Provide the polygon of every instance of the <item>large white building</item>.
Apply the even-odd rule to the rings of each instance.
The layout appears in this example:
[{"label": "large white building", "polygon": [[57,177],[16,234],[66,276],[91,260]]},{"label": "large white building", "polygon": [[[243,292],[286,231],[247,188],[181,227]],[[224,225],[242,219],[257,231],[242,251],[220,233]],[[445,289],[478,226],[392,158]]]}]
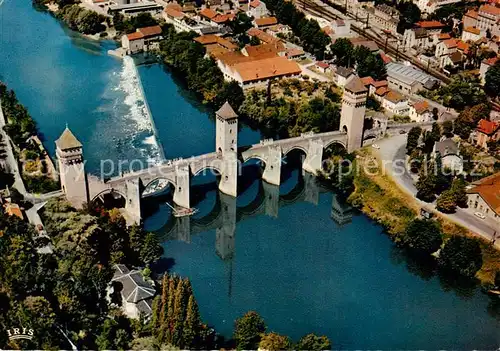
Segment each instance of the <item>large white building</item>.
[{"label": "large white building", "polygon": [[468,207],[471,212],[481,212],[490,220],[494,221],[500,224],[500,196],[497,194],[500,194],[500,172],[473,183],[475,186],[467,191],[468,201]]},{"label": "large white building", "polygon": [[388,84],[389,88],[398,90],[403,93],[409,95],[416,93],[423,89],[433,89],[438,85],[438,81],[433,77],[411,66],[395,62],[391,62],[386,65]]},{"label": "large white building", "polygon": [[122,36],[122,47],[128,55],[133,54],[140,52],[155,50],[159,49],[159,41],[161,38],[162,30],[160,26],[152,26],[150,27],[138,28],[136,32],[128,34]]}]

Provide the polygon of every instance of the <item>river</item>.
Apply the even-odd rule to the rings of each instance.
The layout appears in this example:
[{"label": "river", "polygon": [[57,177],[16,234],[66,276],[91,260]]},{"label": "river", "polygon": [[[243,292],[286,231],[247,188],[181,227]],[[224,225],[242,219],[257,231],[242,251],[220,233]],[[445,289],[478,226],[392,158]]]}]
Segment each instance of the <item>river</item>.
[{"label": "river", "polygon": [[[289,335],[295,340],[309,332],[328,335],[337,349],[496,349],[500,343],[500,324],[490,300],[475,287],[457,288],[435,275],[432,269],[413,260],[393,245],[381,228],[366,217],[338,204],[335,195],[317,187],[297,170],[289,169],[279,190],[251,176],[246,177],[245,189],[235,201],[218,194],[212,178],[196,177],[195,203],[200,212],[187,223],[179,223],[170,218],[167,208],[153,199],[145,226],[164,238],[166,264],[171,271],[191,278],[203,320],[229,338],[236,318],[249,310],[256,310],[264,317],[270,330]],[[215,132],[212,112],[202,105],[161,65],[138,66],[138,77],[131,62],[115,59],[105,54],[115,43],[90,41],[68,30],[47,13],[35,11],[28,0],[0,0],[0,78],[15,90],[21,102],[26,105],[37,122],[49,151],[53,154],[55,141],[67,123],[83,144],[88,170],[97,174],[102,159],[121,160],[137,159],[153,163],[160,159],[160,144],[167,158],[189,156],[213,150]],[[241,145],[259,141],[259,133],[242,126],[239,140]],[[138,78],[142,83],[156,126],[156,134],[146,113]],[[334,216],[344,218],[348,223],[341,225],[332,218],[332,206]],[[252,175],[256,167],[248,166],[245,173]]]}]

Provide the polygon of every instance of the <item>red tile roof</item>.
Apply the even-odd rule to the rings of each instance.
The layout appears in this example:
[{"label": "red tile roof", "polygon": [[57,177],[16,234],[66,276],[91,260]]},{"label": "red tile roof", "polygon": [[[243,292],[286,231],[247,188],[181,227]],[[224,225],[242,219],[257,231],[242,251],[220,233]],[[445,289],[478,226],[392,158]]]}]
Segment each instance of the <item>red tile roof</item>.
[{"label": "red tile roof", "polygon": [[170,3],[165,7],[171,9],[181,12],[182,12],[183,9],[182,6],[176,3]]},{"label": "red tile roof", "polygon": [[325,69],[329,67],[329,64],[322,61],[318,61],[317,63],[316,61],[316,66],[320,67],[321,68]]},{"label": "red tile roof", "polygon": [[469,10],[465,15],[465,16],[477,19],[478,17],[478,12],[473,10]]},{"label": "red tile roof", "polygon": [[435,21],[421,21],[416,23],[416,25],[422,28],[443,28],[445,25],[443,23],[433,20]]},{"label": "red tile roof", "polygon": [[230,21],[230,16],[226,14],[218,14],[210,20],[214,21],[213,22],[220,24],[221,23],[225,23],[229,21]]},{"label": "red tile roof", "polygon": [[137,40],[139,39],[143,39],[144,37],[142,33],[138,32],[134,32],[134,33],[127,34],[127,37],[129,41]]},{"label": "red tile roof", "polygon": [[449,33],[440,33],[438,37],[439,40],[444,40],[451,39],[451,37]]},{"label": "red tile roof", "polygon": [[261,18],[255,19],[255,22],[258,27],[267,26],[273,25],[278,23],[277,18],[275,17],[263,17]]},{"label": "red tile roof", "polygon": [[271,58],[239,63],[233,66],[233,69],[238,72],[238,73],[244,82],[266,79],[288,75],[297,75],[301,73],[301,69],[296,62],[287,59],[283,57],[273,57]]},{"label": "red tile roof", "polygon": [[254,0],[250,2],[249,5],[249,6],[254,8],[258,7],[261,3],[260,0]]},{"label": "red tile roof", "polygon": [[496,214],[500,214],[500,172],[482,179],[474,184],[478,184],[473,188],[467,191],[467,193],[474,193],[479,194],[490,207],[494,210]]},{"label": "red tile roof", "polygon": [[443,41],[443,42],[447,48],[453,48],[457,47],[457,40],[455,39],[450,39]]},{"label": "red tile roof", "polygon": [[199,12],[199,15],[206,18],[211,19],[217,16],[217,14],[214,10],[207,8],[205,8]]},{"label": "red tile roof", "polygon": [[482,5],[479,9],[479,13],[484,13],[495,16],[500,16],[500,8],[490,5]]},{"label": "red tile roof", "polygon": [[481,62],[485,63],[487,65],[492,66],[497,62],[498,58],[499,57],[494,57],[492,58],[486,59]]},{"label": "red tile roof", "polygon": [[388,63],[392,62],[392,60],[388,55],[383,52],[380,52],[380,56],[382,59],[384,63],[384,64],[388,64]]},{"label": "red tile roof", "polygon": [[390,91],[387,87],[381,87],[379,88],[375,91],[376,96],[377,95],[382,96],[386,94],[386,93]]},{"label": "red tile roof", "polygon": [[184,17],[184,13],[180,11],[173,9],[175,8],[170,8],[166,7],[164,11],[168,16],[176,18],[182,18]]},{"label": "red tile roof", "polygon": [[153,26],[140,28],[136,29],[146,38],[149,37],[156,36],[160,35],[162,32],[162,30],[160,26],[156,25],[157,26]]},{"label": "red tile roof", "polygon": [[415,110],[416,110],[417,114],[421,114],[425,112],[430,111],[430,106],[428,102],[424,100],[423,101],[419,101],[414,103],[412,106]]},{"label": "red tile roof", "polygon": [[472,33],[478,35],[481,33],[480,29],[473,27],[465,27],[463,30],[467,32]]},{"label": "red tile roof", "polygon": [[365,86],[370,85],[372,85],[374,83],[374,79],[370,76],[366,77],[361,78],[361,80]]},{"label": "red tile roof", "polygon": [[481,119],[478,124],[477,131],[485,134],[490,135],[494,134],[500,127],[500,124],[496,122],[483,119]]}]

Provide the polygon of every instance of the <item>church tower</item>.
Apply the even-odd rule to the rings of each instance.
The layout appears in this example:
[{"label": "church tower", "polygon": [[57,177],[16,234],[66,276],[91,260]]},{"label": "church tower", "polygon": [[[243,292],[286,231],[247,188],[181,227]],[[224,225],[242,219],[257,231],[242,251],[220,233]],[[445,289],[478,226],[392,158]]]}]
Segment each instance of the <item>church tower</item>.
[{"label": "church tower", "polygon": [[238,116],[227,101],[216,113],[216,152],[221,153],[224,157],[226,153],[235,152],[237,151],[238,118]]},{"label": "church tower", "polygon": [[344,88],[342,103],[340,126],[340,131],[346,131],[348,139],[347,145],[347,149],[349,153],[361,147],[363,139],[363,129],[367,95],[367,90],[360,78],[356,76],[348,82]]},{"label": "church tower", "polygon": [[84,166],[82,145],[67,126],[64,131],[56,142],[56,153],[58,161],[59,173],[62,190],[64,193],[68,201],[75,207],[79,208],[89,201],[88,196],[88,190]]}]

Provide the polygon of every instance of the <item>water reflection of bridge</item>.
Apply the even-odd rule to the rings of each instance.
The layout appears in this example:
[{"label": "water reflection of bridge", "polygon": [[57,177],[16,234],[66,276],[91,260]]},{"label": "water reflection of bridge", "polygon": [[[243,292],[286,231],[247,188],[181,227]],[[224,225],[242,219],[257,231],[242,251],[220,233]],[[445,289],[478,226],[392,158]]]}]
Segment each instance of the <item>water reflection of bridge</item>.
[{"label": "water reflection of bridge", "polygon": [[[302,172],[295,187],[289,192],[285,194],[280,194],[279,187],[258,179],[258,191],[254,199],[244,206],[237,206],[237,199],[217,191],[215,203],[211,211],[202,217],[184,217],[176,218],[171,215],[166,225],[156,232],[164,240],[179,240],[189,243],[192,235],[194,235],[216,229],[216,253],[224,260],[232,258],[234,254],[236,227],[237,223],[258,215],[265,215],[276,218],[278,217],[279,209],[301,202],[307,202],[318,205],[320,193],[331,191],[320,184],[314,176],[306,172]],[[352,217],[352,208],[341,201],[333,193],[331,217],[340,225],[349,222]],[[205,187],[205,192],[216,190],[211,187]]]}]

